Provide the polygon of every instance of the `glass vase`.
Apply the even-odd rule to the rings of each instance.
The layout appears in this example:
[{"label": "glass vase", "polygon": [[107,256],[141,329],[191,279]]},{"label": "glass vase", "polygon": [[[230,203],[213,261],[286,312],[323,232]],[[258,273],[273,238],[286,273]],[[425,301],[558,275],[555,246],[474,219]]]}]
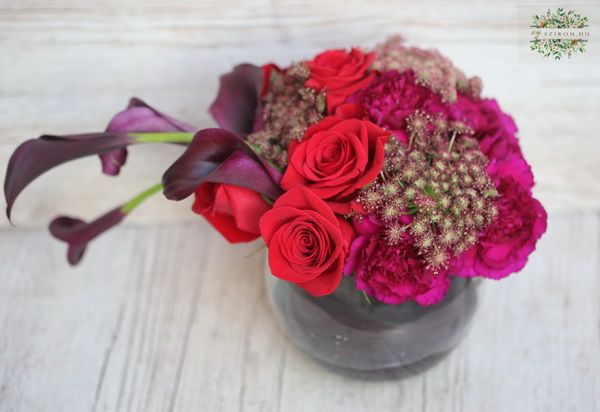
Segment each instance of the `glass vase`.
[{"label": "glass vase", "polygon": [[312,297],[301,288],[272,276],[266,264],[265,280],[269,300],[281,326],[294,344],[311,357],[326,366],[340,373],[363,379],[396,379],[418,374],[434,365],[448,354],[467,334],[481,298],[481,279],[453,277],[451,286],[442,302],[431,306],[420,306],[413,301],[397,305],[388,305],[366,297],[354,287],[354,278],[345,276],[338,288],[332,295],[321,297]]}]

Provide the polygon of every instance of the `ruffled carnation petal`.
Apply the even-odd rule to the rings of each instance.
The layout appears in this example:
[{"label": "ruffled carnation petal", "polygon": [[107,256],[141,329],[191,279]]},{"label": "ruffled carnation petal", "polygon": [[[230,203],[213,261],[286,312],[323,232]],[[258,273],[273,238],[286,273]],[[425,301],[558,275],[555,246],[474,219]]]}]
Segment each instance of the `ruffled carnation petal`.
[{"label": "ruffled carnation petal", "polygon": [[481,237],[479,242],[454,260],[450,266],[451,273],[466,277],[479,276],[495,279],[499,279],[521,270],[525,265],[529,256],[536,248],[537,242],[545,232],[547,227],[547,214],[540,202],[532,197],[527,189],[511,176],[504,176],[498,187],[499,197],[496,203],[498,214],[496,218],[488,227]]},{"label": "ruffled carnation petal", "polygon": [[386,304],[399,304],[409,301],[415,301],[421,305],[429,305],[437,303],[443,298],[449,285],[448,274],[444,270],[435,273],[427,268],[425,263],[412,243],[412,239],[408,237],[394,246],[390,246],[381,233],[370,238],[368,246],[363,250],[361,258],[356,270],[356,287]]}]

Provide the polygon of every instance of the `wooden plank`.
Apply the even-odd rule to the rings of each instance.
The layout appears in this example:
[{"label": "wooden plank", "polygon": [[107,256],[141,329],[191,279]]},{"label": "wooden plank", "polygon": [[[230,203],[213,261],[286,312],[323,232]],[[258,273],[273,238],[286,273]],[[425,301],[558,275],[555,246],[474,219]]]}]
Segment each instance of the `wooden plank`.
[{"label": "wooden plank", "polygon": [[[521,38],[522,28],[527,27],[530,10],[513,2],[439,2],[399,3],[395,1],[363,2],[332,1],[282,2],[228,0],[213,2],[141,0],[86,2],[70,0],[26,1],[0,3],[0,165],[4,165],[19,142],[42,133],[67,133],[102,129],[113,114],[123,107],[130,96],[139,96],[161,109],[202,128],[214,125],[206,110],[216,92],[218,76],[239,62],[248,61],[259,64],[273,60],[281,64],[312,56],[321,49],[355,44],[371,46],[395,31],[404,34],[411,44],[438,48],[468,73],[482,76],[486,95],[495,96],[519,124],[524,151],[534,168],[539,185],[536,193],[552,211],[577,209],[596,210],[600,205],[600,187],[594,180],[600,174],[597,114],[600,110],[600,48],[590,47],[587,53],[570,61],[533,63],[520,57],[528,43]],[[135,148],[122,176],[118,180],[100,177],[96,159],[83,160],[61,168],[35,182],[22,197],[15,212],[15,222],[27,226],[41,226],[61,211],[93,217],[126,199],[140,189],[155,182],[178,154],[176,147],[158,146]],[[192,221],[188,204],[179,206],[157,200],[131,217],[131,222],[144,223]],[[600,9],[594,1],[575,2],[574,7],[585,11],[592,22],[600,18]],[[540,1],[526,7],[546,9],[546,3]]]},{"label": "wooden plank", "polygon": [[229,245],[205,223],[122,227],[93,242],[81,266],[71,270],[64,261],[64,247],[41,231],[0,230],[0,236],[0,362],[0,410],[46,411],[51,410],[128,410],[293,411],[402,410],[502,411],[506,410],[589,411],[600,409],[600,257],[600,214],[551,215],[548,232],[523,272],[500,282],[487,281],[482,309],[469,336],[446,360],[425,374],[398,382],[364,382],[341,377],[320,367],[289,344],[277,327],[263,291],[261,254],[245,257],[260,244]]}]

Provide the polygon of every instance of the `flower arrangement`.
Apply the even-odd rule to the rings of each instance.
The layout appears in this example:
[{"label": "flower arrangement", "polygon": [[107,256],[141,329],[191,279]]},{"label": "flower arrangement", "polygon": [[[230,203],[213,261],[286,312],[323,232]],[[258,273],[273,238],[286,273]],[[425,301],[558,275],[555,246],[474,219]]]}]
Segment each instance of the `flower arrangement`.
[{"label": "flower arrangement", "polygon": [[194,195],[193,211],[206,219],[229,243],[246,242],[262,237],[268,248],[268,262],[273,275],[296,285],[315,297],[334,293],[343,276],[353,276],[356,289],[381,302],[392,305],[414,300],[421,305],[433,305],[443,299],[453,276],[499,279],[521,270],[546,228],[546,213],[539,201],[532,197],[533,175],[519,147],[516,125],[494,100],[481,97],[482,83],[478,77],[467,77],[440,53],[407,46],[395,36],[372,49],[328,50],[311,59],[283,68],[270,64],[259,67],[244,63],[220,78],[220,90],[209,111],[220,127],[200,130],[170,117],[135,99],[111,120],[104,132],[62,136],[44,135],[19,145],[9,161],[4,188],[9,219],[17,195],[33,180],[56,165],[84,156],[99,155],[104,174],[117,175],[127,160],[127,147],[132,144],[165,143],[182,144],[186,151],[165,171],[162,181],[90,223],[64,215],[53,220],[49,227],[53,236],[68,243],[68,262],[77,264],[92,239],[120,222],[148,196],[162,191],[167,200],[180,200]]}]

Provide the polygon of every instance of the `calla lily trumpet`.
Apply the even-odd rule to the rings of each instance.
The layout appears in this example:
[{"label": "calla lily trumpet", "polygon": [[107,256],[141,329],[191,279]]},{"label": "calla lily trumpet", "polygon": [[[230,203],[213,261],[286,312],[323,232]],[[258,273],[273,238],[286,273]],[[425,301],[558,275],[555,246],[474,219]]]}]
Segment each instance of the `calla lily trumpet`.
[{"label": "calla lily trumpet", "polygon": [[200,184],[204,182],[223,183],[248,188],[272,199],[276,198],[282,193],[278,183],[265,165],[245,142],[232,133],[221,129],[206,129],[198,132],[182,156],[173,163],[163,176],[164,194],[170,200],[181,200],[192,194]]},{"label": "calla lily trumpet", "polygon": [[217,95],[209,110],[211,114],[219,126],[221,128],[241,136],[247,135],[253,131],[255,125],[255,121],[259,119],[260,105],[260,97],[263,87],[263,70],[259,67],[249,64],[242,64],[235,67],[232,72],[222,75],[220,79],[220,87]]},{"label": "calla lily trumpet", "polygon": [[10,220],[13,205],[17,197],[25,187],[42,174],[59,165],[75,159],[92,155],[97,155],[101,158],[103,173],[116,176],[127,157],[126,147],[132,144],[157,142],[178,143],[188,143],[193,137],[193,127],[173,119],[157,111],[138,99],[133,98],[127,109],[117,114],[110,122],[105,132],[68,135],[43,135],[38,138],[26,141],[17,148],[9,160],[4,185],[4,191],[7,204],[7,215]]},{"label": "calla lily trumpet", "polygon": [[127,108],[112,118],[104,132],[63,135],[45,135],[24,142],[17,148],[9,160],[4,183],[4,190],[7,206],[6,211],[9,221],[16,198],[35,179],[53,168],[69,161],[88,156],[97,155],[101,161],[103,174],[116,177],[127,160],[129,145],[143,143],[173,143],[188,146],[185,151],[163,175],[163,184],[158,184],[136,196],[130,201],[113,209],[88,223],[78,218],[63,216],[56,217],[49,225],[50,234],[69,244],[67,257],[70,264],[75,264],[80,261],[89,242],[120,222],[145,199],[164,189],[164,195],[170,200],[181,200],[194,193],[195,189],[204,182],[222,183],[248,188],[264,196],[269,202],[282,194],[278,184],[282,173],[256,155],[243,139],[253,128],[260,111],[260,96],[263,85],[263,73],[261,68],[248,64],[242,64],[229,73],[221,77],[221,86],[217,97],[209,110],[222,129],[205,129],[195,133],[198,129],[161,112],[137,98],[131,98]]},{"label": "calla lily trumpet", "polygon": [[99,235],[110,229],[119,223],[133,210],[147,198],[161,190],[163,185],[158,184],[146,190],[135,197],[128,202],[108,212],[96,219],[88,223],[80,219],[67,216],[61,216],[56,218],[50,223],[49,228],[50,233],[55,237],[68,243],[67,260],[72,265],[79,263],[86,249],[88,243]]}]

